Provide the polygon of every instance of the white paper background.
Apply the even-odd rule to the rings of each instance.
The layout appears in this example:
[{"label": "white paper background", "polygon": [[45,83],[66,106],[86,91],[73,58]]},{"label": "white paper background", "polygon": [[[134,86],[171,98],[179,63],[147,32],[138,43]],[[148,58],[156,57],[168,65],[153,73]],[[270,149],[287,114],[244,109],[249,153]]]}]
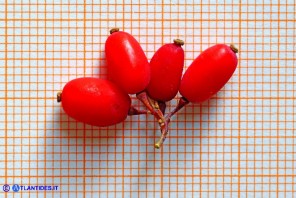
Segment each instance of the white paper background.
[{"label": "white paper background", "polygon": [[[0,4],[0,174],[0,185],[59,185],[59,191],[37,191],[4,192],[0,189],[0,197],[187,197],[295,197],[295,81],[296,77],[295,72],[295,1],[249,1],[245,4],[234,1],[142,1],[24,1],[6,2],[2,0]],[[105,77],[104,45],[109,29],[116,26],[132,34],[141,44],[149,59],[162,44],[170,42],[177,37],[185,41],[185,66],[188,66],[201,51],[216,43],[235,43],[240,51],[238,68],[228,84],[211,100],[202,104],[189,105],[173,119],[169,136],[162,151],[154,150],[153,145],[159,134],[158,127],[151,116],[132,117],[118,125],[102,129],[75,122],[65,114],[55,99],[56,93],[71,79],[84,76],[92,76]],[[169,111],[177,104],[175,99],[169,105]],[[134,105],[142,107],[138,102],[134,101]]]}]

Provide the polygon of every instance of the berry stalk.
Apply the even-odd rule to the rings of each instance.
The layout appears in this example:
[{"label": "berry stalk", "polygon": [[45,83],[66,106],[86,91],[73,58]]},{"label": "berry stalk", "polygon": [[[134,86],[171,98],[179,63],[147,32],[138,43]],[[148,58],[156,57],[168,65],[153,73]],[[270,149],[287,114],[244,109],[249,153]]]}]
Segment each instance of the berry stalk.
[{"label": "berry stalk", "polygon": [[[161,105],[156,101],[148,97],[147,93],[145,92],[140,92],[142,93],[138,93],[136,96],[146,107],[151,114],[155,117],[159,124],[161,132],[161,134],[168,134],[168,128],[166,120],[163,114],[165,111],[166,106],[165,103],[160,103]],[[160,146],[155,146],[155,148],[160,148]]]},{"label": "berry stalk", "polygon": [[171,117],[179,111],[185,106],[188,104],[189,104],[189,102],[186,98],[182,97],[179,100],[178,104],[175,109],[171,112],[165,117],[165,121],[164,125],[166,128],[167,129],[160,131],[162,132],[161,135],[160,139],[155,143],[155,148],[160,149],[163,144],[167,136],[169,131],[168,129],[169,123],[171,119]]},{"label": "berry stalk", "polygon": [[151,111],[143,110],[139,110],[132,106],[131,106],[128,113],[129,116],[136,115],[149,114],[150,112]]},{"label": "berry stalk", "polygon": [[163,114],[164,115],[165,115],[166,107],[166,103],[162,101],[158,101],[158,104],[160,109]]},{"label": "berry stalk", "polygon": [[161,111],[157,101],[155,101],[148,97],[147,93],[145,92],[141,92],[136,95],[136,96],[146,107],[150,112],[157,120],[160,126],[163,123],[165,123],[165,119],[163,114],[162,111]]},{"label": "berry stalk", "polygon": [[179,111],[185,106],[188,104],[189,104],[189,102],[185,97],[181,97],[178,102],[178,104],[175,109],[166,116],[166,120],[169,121],[170,121],[171,117]]}]

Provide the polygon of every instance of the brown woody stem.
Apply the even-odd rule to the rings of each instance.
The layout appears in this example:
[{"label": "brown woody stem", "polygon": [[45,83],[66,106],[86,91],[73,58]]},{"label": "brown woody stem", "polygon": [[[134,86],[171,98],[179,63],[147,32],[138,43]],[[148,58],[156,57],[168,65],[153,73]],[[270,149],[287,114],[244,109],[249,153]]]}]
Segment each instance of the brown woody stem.
[{"label": "brown woody stem", "polygon": [[186,99],[187,98],[181,97],[179,100],[177,107],[171,112],[167,115],[165,121],[164,125],[166,128],[160,131],[162,132],[160,139],[155,143],[155,148],[160,149],[163,144],[168,134],[168,127],[171,117],[175,114],[190,102]]}]

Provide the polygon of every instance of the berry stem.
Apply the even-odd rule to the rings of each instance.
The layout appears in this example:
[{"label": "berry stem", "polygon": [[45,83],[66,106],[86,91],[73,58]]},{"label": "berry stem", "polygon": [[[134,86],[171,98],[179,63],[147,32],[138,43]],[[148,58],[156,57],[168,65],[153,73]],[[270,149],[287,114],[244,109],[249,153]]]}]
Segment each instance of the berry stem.
[{"label": "berry stem", "polygon": [[178,104],[175,109],[166,116],[166,120],[170,120],[173,115],[175,114],[185,106],[188,104],[189,104],[189,102],[186,98],[182,97],[179,99],[179,100]]},{"label": "berry stem", "polygon": [[135,115],[139,115],[146,114],[150,113],[150,111],[144,110],[139,110],[137,109],[133,106],[131,106],[128,113],[129,116]]},{"label": "berry stem", "polygon": [[167,115],[165,121],[164,125],[165,129],[163,129],[162,128],[161,133],[162,131],[160,139],[155,143],[155,148],[160,149],[163,144],[168,134],[168,126],[172,116],[175,114],[190,102],[186,99],[187,98],[181,97],[179,100],[177,107],[171,112]]},{"label": "berry stem", "polygon": [[158,101],[158,104],[160,109],[164,116],[166,109],[166,103],[162,101]]},{"label": "berry stem", "polygon": [[156,142],[154,146],[156,149],[160,149],[163,144],[163,143],[165,140],[167,136],[168,132],[168,126],[169,122],[166,121],[164,125],[163,123],[163,127],[161,127],[161,135],[160,139]]},{"label": "berry stem", "polygon": [[163,113],[161,111],[157,101],[155,101],[148,97],[146,92],[141,92],[136,95],[136,96],[146,107],[151,113],[158,121],[159,124],[165,123],[165,119]]},{"label": "berry stem", "polygon": [[[165,105],[162,104],[159,106],[158,102],[153,100],[150,98],[148,96],[146,92],[141,92],[137,94],[137,98],[145,105],[148,110],[157,120],[159,124],[161,130],[161,134],[163,134],[166,136],[167,133],[168,135],[168,128],[167,123],[163,114],[165,110]],[[161,144],[159,146],[155,145],[155,148],[160,148]]]}]

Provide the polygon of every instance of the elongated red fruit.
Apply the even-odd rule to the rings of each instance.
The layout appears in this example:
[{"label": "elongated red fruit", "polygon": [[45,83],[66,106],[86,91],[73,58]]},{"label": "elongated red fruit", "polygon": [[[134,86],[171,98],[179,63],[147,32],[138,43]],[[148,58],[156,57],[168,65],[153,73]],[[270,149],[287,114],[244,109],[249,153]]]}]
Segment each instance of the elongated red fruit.
[{"label": "elongated red fruit", "polygon": [[67,114],[78,121],[88,124],[101,127],[116,124],[125,120],[128,114],[129,109],[131,104],[131,100],[129,96],[117,86],[113,83],[107,80],[98,79],[98,78],[85,77],[83,78],[79,78],[72,80],[65,85],[61,94],[58,98],[62,103],[62,107]]},{"label": "elongated red fruit", "polygon": [[111,34],[106,41],[105,46],[106,60],[107,62],[108,78],[122,88],[126,93],[130,94],[134,94],[143,91],[147,86],[150,80],[150,69],[148,61],[146,56],[143,50],[137,40],[131,35],[118,29],[115,28],[110,31]]},{"label": "elongated red fruit", "polygon": [[232,44],[230,47],[224,44],[218,44],[211,47],[202,52],[192,63],[188,68],[183,77],[181,81],[180,90],[181,95],[189,101],[195,103],[199,103],[204,101],[208,99],[219,91],[228,81],[233,74],[237,66],[238,61],[236,54],[238,51]]},{"label": "elongated red fruit", "polygon": [[168,101],[174,98],[178,92],[182,75],[183,68],[184,62],[184,52],[181,46],[185,43],[179,39],[175,39],[173,43],[164,45],[158,49],[152,58],[150,62],[151,72],[151,77],[150,82],[147,88],[147,92],[150,97],[155,100],[160,101],[164,101],[162,102]]}]

